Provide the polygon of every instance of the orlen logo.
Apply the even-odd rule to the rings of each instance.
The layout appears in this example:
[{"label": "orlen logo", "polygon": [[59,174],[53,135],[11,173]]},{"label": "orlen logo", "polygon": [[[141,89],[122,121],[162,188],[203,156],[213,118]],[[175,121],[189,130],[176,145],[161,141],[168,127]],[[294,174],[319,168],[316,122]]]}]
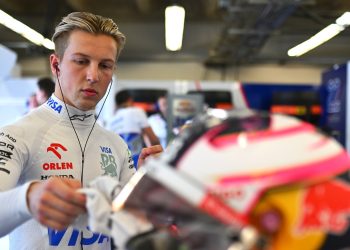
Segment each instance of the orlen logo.
[{"label": "orlen logo", "polygon": [[58,151],[58,150],[67,151],[67,149],[62,145],[58,143],[51,143],[49,147],[47,148],[47,152],[51,152],[57,156],[57,158],[61,159],[61,155]]},{"label": "orlen logo", "polygon": [[62,109],[62,105],[58,104],[58,102],[54,101],[51,97],[46,101],[48,102],[46,102],[49,107],[55,111],[59,113],[60,113]]},{"label": "orlen logo", "polygon": [[[56,170],[73,169],[73,163],[71,162],[47,162],[42,164],[42,166],[45,171],[50,170]],[[62,152],[66,152],[67,150],[64,146],[58,143],[51,143],[49,147],[47,147],[47,152],[51,152],[59,159],[63,158],[62,157],[61,154]]]}]

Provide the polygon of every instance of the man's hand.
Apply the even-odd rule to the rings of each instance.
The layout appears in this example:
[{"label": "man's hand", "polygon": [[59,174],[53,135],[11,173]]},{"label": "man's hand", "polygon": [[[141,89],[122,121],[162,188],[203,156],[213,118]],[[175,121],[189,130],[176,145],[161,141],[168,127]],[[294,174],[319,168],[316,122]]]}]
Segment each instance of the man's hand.
[{"label": "man's hand", "polygon": [[49,180],[41,182],[34,182],[29,188],[27,194],[27,203],[30,211],[35,219],[44,225],[52,228],[56,230],[62,230],[68,227],[75,219],[79,214],[85,213],[86,209],[85,207],[86,199],[85,195],[76,191],[81,188],[81,183],[77,180],[54,178],[50,178]]},{"label": "man's hand", "polygon": [[151,155],[156,156],[162,152],[163,152],[163,149],[161,145],[154,145],[149,147],[143,148],[139,156],[138,160],[138,164],[137,168],[141,167],[143,165],[146,158]]}]

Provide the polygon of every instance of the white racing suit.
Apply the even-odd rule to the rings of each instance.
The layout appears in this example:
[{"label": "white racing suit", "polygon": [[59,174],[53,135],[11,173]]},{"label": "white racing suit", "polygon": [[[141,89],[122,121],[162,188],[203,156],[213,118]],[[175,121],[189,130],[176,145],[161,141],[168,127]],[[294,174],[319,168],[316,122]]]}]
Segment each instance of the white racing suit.
[{"label": "white racing suit", "polygon": [[[0,237],[10,233],[10,250],[37,249],[110,249],[110,238],[100,233],[93,233],[87,228],[76,228],[70,227],[62,231],[57,231],[43,226],[32,218],[26,203],[26,192],[31,181],[45,180],[54,176],[83,180],[83,184],[87,184],[97,176],[106,175],[113,177],[123,186],[135,172],[130,153],[124,141],[116,134],[108,131],[96,124],[87,143],[83,160],[80,146],[69,120],[64,103],[53,95],[46,103],[11,125],[0,128]],[[83,149],[95,119],[93,110],[84,112],[68,106],[70,116],[80,140]],[[82,160],[85,164],[82,170]]]}]

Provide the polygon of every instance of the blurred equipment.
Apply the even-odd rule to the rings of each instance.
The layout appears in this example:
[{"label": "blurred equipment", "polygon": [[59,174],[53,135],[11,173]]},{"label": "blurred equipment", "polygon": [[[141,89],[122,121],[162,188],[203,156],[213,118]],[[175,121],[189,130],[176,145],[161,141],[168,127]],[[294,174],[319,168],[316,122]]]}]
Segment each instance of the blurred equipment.
[{"label": "blurred equipment", "polygon": [[317,126],[319,125],[321,113],[320,94],[314,91],[277,91],[272,93],[272,101],[270,109],[272,113],[279,113],[298,117],[298,118],[311,123]]},{"label": "blurred equipment", "polygon": [[252,109],[295,116],[305,121],[309,122],[318,127],[320,127],[320,118],[322,114],[320,86],[316,84],[286,84],[264,83],[263,84],[257,83],[243,83],[242,86],[248,105]]},{"label": "blurred equipment", "polygon": [[210,108],[224,109],[228,110],[233,108],[233,104],[231,92],[230,91],[218,90],[191,90],[187,93],[190,94],[200,94],[204,96],[204,103]]},{"label": "blurred equipment", "polygon": [[174,135],[177,135],[186,124],[191,122],[194,117],[199,114],[205,110],[204,105],[204,96],[197,94],[188,94],[184,95],[176,94],[174,95],[169,95],[168,98],[167,122],[168,124],[168,142],[172,139]]},{"label": "blurred equipment", "polygon": [[232,250],[262,250],[341,249],[350,246],[350,238],[346,233],[349,227],[350,203],[350,185],[337,177],[349,171],[350,161],[348,154],[336,140],[320,132],[312,125],[293,117],[249,110],[236,110],[230,111],[210,109],[203,115],[197,116],[190,125],[177,137],[160,158],[148,160],[145,166],[138,171],[113,202],[114,211],[135,211],[146,216],[154,225],[154,230],[132,237],[127,244],[127,250],[151,249]]},{"label": "blurred equipment", "polygon": [[349,121],[350,115],[349,113],[350,109],[349,105],[350,81],[350,66],[349,62],[339,65],[335,65],[331,68],[322,73],[321,95],[323,114],[321,118],[321,126],[331,134],[335,138],[350,152],[350,141],[349,132],[350,126]]}]

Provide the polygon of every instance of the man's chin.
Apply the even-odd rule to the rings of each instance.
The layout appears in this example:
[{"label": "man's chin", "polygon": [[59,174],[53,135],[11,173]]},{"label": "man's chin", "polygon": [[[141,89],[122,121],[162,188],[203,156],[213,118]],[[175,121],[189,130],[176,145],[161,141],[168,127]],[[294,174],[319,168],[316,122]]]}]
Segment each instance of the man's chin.
[{"label": "man's chin", "polygon": [[77,103],[77,108],[83,111],[87,111],[90,110],[95,109],[97,104],[99,101],[99,99],[95,98],[91,99],[93,98],[84,98],[84,99],[80,101],[82,102]]},{"label": "man's chin", "polygon": [[82,111],[87,111],[95,109],[96,105],[96,103],[83,103],[79,104],[75,107]]}]

